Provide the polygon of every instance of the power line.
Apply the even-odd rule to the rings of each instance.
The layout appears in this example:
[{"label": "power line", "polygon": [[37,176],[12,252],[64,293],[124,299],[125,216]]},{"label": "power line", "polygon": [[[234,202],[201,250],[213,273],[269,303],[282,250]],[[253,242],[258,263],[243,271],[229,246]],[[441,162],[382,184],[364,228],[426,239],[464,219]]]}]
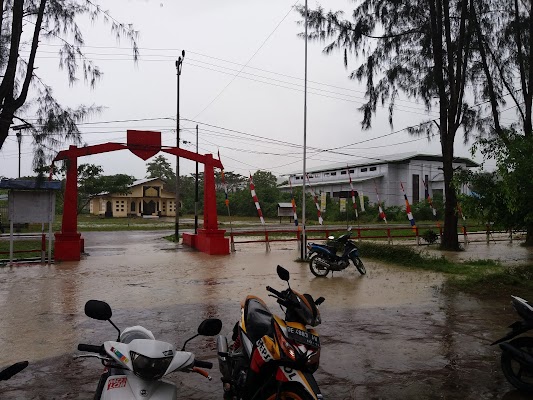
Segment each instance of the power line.
[{"label": "power line", "polygon": [[[245,68],[247,64],[251,62],[251,61],[266,43],[290,13],[298,2],[297,0],[282,19],[276,26],[274,29],[267,37],[260,46],[242,68],[241,71]],[[237,73],[232,79],[206,106],[198,113],[195,115],[194,120],[201,114],[215,101],[216,101],[229,85],[235,80],[238,75]]]}]

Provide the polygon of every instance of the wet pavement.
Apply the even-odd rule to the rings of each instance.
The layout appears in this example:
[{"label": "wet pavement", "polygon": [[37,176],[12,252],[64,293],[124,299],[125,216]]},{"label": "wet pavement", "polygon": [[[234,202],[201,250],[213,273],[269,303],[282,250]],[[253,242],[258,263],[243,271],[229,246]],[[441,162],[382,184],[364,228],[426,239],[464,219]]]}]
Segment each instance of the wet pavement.
[{"label": "wet pavement", "polygon": [[[240,301],[249,293],[263,298],[275,313],[280,313],[279,307],[267,295],[266,284],[280,290],[286,286],[276,275],[276,265],[280,264],[291,272],[291,286],[296,290],[327,298],[321,309],[323,323],[318,328],[322,342],[321,365],[315,376],[326,399],[527,399],[508,384],[500,370],[498,349],[488,345],[501,336],[515,317],[508,298],[481,301],[461,294],[447,294],[442,289],[443,277],[439,274],[385,265],[363,259],[368,273],[361,277],[353,267],[325,278],[314,278],[306,264],[296,262],[298,255],[295,242],[273,244],[268,254],[262,244],[238,244],[236,253],[226,256],[211,256],[162,240],[166,232],[137,232],[84,232],[87,255],[79,262],[66,262],[53,265],[22,265],[0,268],[0,367],[21,360],[30,360],[30,366],[10,381],[0,383],[0,399],[91,399],[102,367],[95,359],[73,360],[78,342],[98,344],[115,338],[116,332],[108,323],[89,319],[83,312],[85,302],[90,299],[106,300],[113,309],[113,322],[122,328],[139,324],[151,330],[158,339],[182,345],[185,339],[193,335],[202,319],[215,316],[223,321],[223,333],[229,335],[238,317]],[[216,364],[215,339],[198,337],[186,348],[200,359],[215,362],[212,382],[195,374],[175,373],[168,378],[178,384],[181,399],[222,399],[222,388]],[[518,246],[495,254],[524,254]],[[460,256],[468,258],[467,251]]]}]

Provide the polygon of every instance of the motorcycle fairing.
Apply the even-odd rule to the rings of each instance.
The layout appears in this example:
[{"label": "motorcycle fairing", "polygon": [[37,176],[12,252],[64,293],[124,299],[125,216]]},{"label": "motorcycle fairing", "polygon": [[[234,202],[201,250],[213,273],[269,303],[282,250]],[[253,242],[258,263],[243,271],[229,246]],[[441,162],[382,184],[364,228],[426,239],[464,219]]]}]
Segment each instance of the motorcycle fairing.
[{"label": "motorcycle fairing", "polygon": [[175,386],[163,381],[144,381],[136,378],[129,379],[129,375],[110,375],[107,379],[103,388],[102,393],[101,400],[129,400],[133,399],[140,400],[152,400],[177,399],[177,390]]},{"label": "motorcycle fairing", "polygon": [[193,363],[195,359],[194,354],[190,352],[180,351],[176,351],[172,360],[172,361],[164,375],[166,375],[176,370],[181,369]]},{"label": "motorcycle fairing", "polygon": [[148,339],[134,339],[128,344],[111,341],[104,342],[104,346],[105,350],[115,361],[133,371],[133,366],[130,354],[130,351],[137,353],[150,358],[161,358],[173,355],[174,357],[169,368],[173,365],[177,365],[172,370],[167,369],[166,373],[168,373],[182,365],[192,356],[191,353],[184,352],[176,357],[174,346],[168,343],[160,341]]},{"label": "motorcycle fairing", "polygon": [[512,329],[511,330],[508,334],[503,337],[492,343],[490,344],[493,345],[498,344],[504,342],[530,330],[533,329],[533,323],[529,321],[517,321],[512,324],[508,327]]},{"label": "motorcycle fairing", "polygon": [[316,400],[323,400],[323,397],[313,375],[310,373],[299,371],[286,366],[279,366],[276,372],[276,380],[280,382],[294,382],[298,383]]}]

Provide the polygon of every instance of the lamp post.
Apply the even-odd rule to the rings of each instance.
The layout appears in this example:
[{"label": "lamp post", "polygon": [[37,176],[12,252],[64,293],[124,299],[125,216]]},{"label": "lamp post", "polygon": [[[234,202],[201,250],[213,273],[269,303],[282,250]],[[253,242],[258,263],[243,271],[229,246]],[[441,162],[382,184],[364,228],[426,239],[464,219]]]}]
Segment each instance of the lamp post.
[{"label": "lamp post", "polygon": [[[175,206],[175,241],[179,244],[179,230],[180,194],[180,181],[179,158],[179,154],[176,159],[176,183]],[[180,93],[180,78],[182,67],[183,60],[185,56],[185,52],[186,51],[182,50],[182,54],[175,63],[177,76],[177,130],[177,148],[181,147],[180,146],[180,109],[179,105]]]},{"label": "lamp post", "polygon": [[30,128],[33,126],[32,125],[28,123],[24,123],[24,124],[13,126],[10,128],[16,132],[16,134],[18,145],[18,178],[22,177],[21,176],[21,149],[22,135],[21,130]]}]

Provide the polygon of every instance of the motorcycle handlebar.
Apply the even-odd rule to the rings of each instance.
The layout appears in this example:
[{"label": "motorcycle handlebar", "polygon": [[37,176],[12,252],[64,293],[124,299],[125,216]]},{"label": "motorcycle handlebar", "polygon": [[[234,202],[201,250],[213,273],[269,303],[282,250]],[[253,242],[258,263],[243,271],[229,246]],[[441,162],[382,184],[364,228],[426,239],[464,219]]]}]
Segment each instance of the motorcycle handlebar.
[{"label": "motorcycle handlebar", "polygon": [[203,368],[210,369],[213,367],[213,363],[207,361],[195,360],[194,362],[194,366],[197,367]]},{"label": "motorcycle handlebar", "polygon": [[269,286],[266,286],[266,290],[272,293],[278,297],[283,298],[285,297],[281,293],[274,289]]},{"label": "motorcycle handlebar", "polygon": [[98,346],[94,345],[86,344],[80,344],[82,343],[78,344],[78,350],[81,351],[90,352],[100,354],[105,354],[105,349],[104,351],[103,345]]}]

